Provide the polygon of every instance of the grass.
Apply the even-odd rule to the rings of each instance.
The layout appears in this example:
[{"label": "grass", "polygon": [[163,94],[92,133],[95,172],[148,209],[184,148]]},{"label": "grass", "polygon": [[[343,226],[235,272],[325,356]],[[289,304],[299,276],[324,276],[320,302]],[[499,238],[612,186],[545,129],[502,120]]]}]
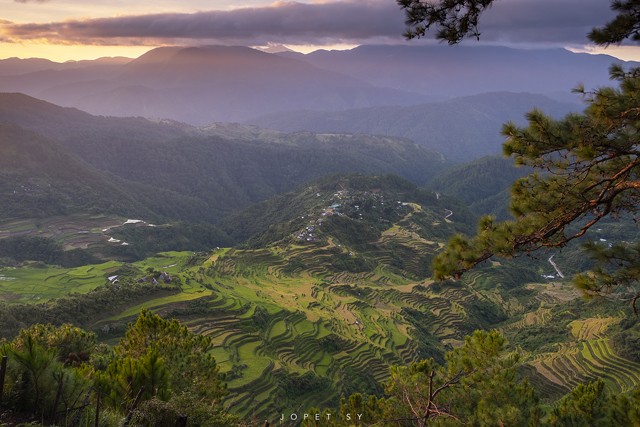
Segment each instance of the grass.
[{"label": "grass", "polygon": [[11,303],[43,303],[55,298],[63,297],[71,293],[85,293],[108,282],[105,276],[107,272],[121,264],[113,261],[101,264],[70,269],[56,268],[46,268],[42,269],[34,268],[8,269],[0,270],[0,297]]},{"label": "grass", "polygon": [[[238,250],[226,248],[217,251],[201,265],[185,268],[185,261],[192,256],[192,252],[167,252],[134,264],[142,271],[151,268],[169,272],[182,289],[179,294],[161,297],[124,309],[120,313],[102,321],[117,321],[136,315],[143,307],[157,311],[175,304],[179,307],[202,297],[216,295],[207,304],[207,314],[190,314],[180,319],[193,331],[211,336],[214,347],[211,351],[224,372],[230,372],[232,365],[247,366],[241,370],[242,377],[229,380],[230,395],[225,404],[235,403],[231,410],[237,413],[264,416],[277,412],[277,407],[297,407],[313,400],[324,401],[336,396],[307,396],[285,402],[274,400],[279,375],[312,372],[330,379],[337,386],[342,372],[349,367],[359,374],[370,374],[381,382],[389,377],[389,367],[397,363],[410,363],[418,358],[415,326],[406,319],[407,310],[416,310],[424,316],[422,326],[429,332],[436,351],[444,351],[443,342],[459,347],[472,326],[472,304],[480,300],[488,301],[509,312],[511,319],[502,325],[504,331],[518,331],[523,328],[552,324],[554,320],[550,308],[574,294],[562,284],[530,284],[527,289],[545,297],[525,312],[523,303],[509,303],[501,287],[491,275],[476,271],[466,276],[461,286],[432,291],[430,280],[417,279],[408,273],[391,267],[380,260],[391,259],[388,252],[378,254],[378,266],[372,271],[360,273],[335,271],[322,251],[320,245],[290,245],[284,250]],[[538,355],[528,355],[527,363],[541,375],[559,386],[571,386],[590,378],[603,377],[612,390],[624,391],[637,384],[639,367],[615,356],[606,339],[606,328],[620,319],[611,317],[599,319],[580,318],[569,324],[568,339],[551,352]],[[37,269],[5,270],[0,273],[0,296],[19,294],[31,302],[39,302],[71,292],[86,292],[106,281],[105,273],[117,267],[118,262],[72,269]],[[413,249],[416,254],[435,246],[402,227],[396,226],[382,235],[383,244],[391,242]],[[258,306],[269,314],[263,331],[253,321]],[[285,268],[291,261],[301,259],[310,267],[287,274]],[[405,265],[415,260],[405,259]]]},{"label": "grass", "polygon": [[193,256],[193,252],[185,251],[183,252],[163,252],[158,254],[159,256],[148,258],[143,261],[135,263],[143,270],[149,267],[151,267],[159,271],[166,271],[169,273],[180,271],[181,266],[187,258]]},{"label": "grass", "polygon": [[[103,232],[103,230],[121,226],[124,219],[106,215],[94,216],[87,214],[74,214],[74,215],[43,218],[21,219],[8,221],[0,225],[0,239],[15,236],[33,236],[54,238],[56,241],[60,242],[65,250],[92,247],[99,251],[99,246],[106,244],[108,232]],[[88,231],[88,233],[77,233],[80,231]]]},{"label": "grass", "polygon": [[199,293],[181,293],[174,295],[156,299],[131,307],[119,314],[100,321],[99,323],[118,320],[136,315],[144,308],[151,309],[164,306],[168,304],[192,300],[211,295],[211,291],[206,290]]}]

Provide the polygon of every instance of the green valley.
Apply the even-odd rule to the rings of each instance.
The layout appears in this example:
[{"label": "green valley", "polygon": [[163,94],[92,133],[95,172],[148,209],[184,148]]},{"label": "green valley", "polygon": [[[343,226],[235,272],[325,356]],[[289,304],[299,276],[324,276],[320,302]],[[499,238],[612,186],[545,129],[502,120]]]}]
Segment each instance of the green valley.
[{"label": "green valley", "polygon": [[[356,393],[385,396],[381,383],[389,379],[391,365],[407,365],[429,357],[443,363],[445,352],[463,346],[465,337],[477,329],[499,329],[507,339],[507,348],[522,355],[518,373],[529,378],[545,404],[551,405],[579,383],[601,377],[610,391],[625,392],[640,384],[638,348],[620,348],[619,342],[608,339],[613,334],[626,334],[628,343],[639,337],[640,324],[623,325],[631,316],[627,307],[618,302],[585,301],[567,282],[541,278],[535,261],[492,262],[456,281],[434,282],[430,277],[431,256],[438,252],[452,233],[471,227],[474,217],[463,205],[393,176],[334,175],[305,184],[296,191],[259,205],[229,219],[229,225],[259,214],[269,218],[243,245],[197,252],[164,252],[129,265],[118,261],[70,269],[40,268],[32,264],[1,271],[0,293],[5,302],[1,331],[16,331],[22,324],[68,321],[58,311],[77,306],[74,324],[95,331],[100,339],[113,344],[145,308],[167,319],[176,318],[193,332],[212,338],[211,354],[226,377],[228,392],[222,403],[234,414],[274,420],[275,415],[298,408],[339,407],[340,398]],[[30,292],[16,297],[24,287]]]}]

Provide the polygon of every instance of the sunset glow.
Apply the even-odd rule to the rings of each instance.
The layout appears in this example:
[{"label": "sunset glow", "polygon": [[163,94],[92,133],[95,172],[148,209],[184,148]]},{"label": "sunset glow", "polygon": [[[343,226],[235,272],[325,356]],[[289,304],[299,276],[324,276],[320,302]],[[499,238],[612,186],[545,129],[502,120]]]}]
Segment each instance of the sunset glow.
[{"label": "sunset glow", "polygon": [[[154,47],[174,45],[227,45],[264,46],[270,44],[282,44],[293,50],[306,53],[319,49],[345,49],[364,44],[404,43],[401,34],[404,28],[402,12],[393,0],[293,1],[272,1],[247,0],[243,2],[190,0],[185,2],[170,0],[137,2],[133,4],[121,0],[86,3],[78,0],[5,0],[0,27],[0,58],[17,57],[21,58],[38,57],[59,61],[90,59],[107,56],[137,57]],[[481,42],[517,47],[567,47],[573,51],[608,54],[623,59],[640,59],[640,49],[636,46],[612,47],[605,50],[592,48],[584,37],[585,32],[611,14],[606,1],[590,0],[581,3],[582,12],[575,15],[572,1],[553,2],[528,0],[503,0],[500,4],[484,13]]]}]

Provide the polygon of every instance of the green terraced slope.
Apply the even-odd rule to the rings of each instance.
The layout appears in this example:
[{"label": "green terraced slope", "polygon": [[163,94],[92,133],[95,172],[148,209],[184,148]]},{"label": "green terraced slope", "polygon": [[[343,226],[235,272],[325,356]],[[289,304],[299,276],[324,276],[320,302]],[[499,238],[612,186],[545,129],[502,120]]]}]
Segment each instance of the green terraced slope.
[{"label": "green terraced slope", "polygon": [[[43,269],[4,270],[1,274],[31,274],[35,294],[39,288],[42,303],[47,297],[43,283],[57,279],[60,292],[87,292],[91,286],[102,286],[114,271],[128,271],[134,279],[150,282],[164,271],[172,277],[162,292],[97,319],[92,328],[107,342],[145,307],[167,318],[177,318],[194,332],[212,337],[215,345],[212,352],[226,376],[229,393],[223,402],[232,412],[260,419],[300,408],[338,406],[340,398],[356,392],[384,395],[382,384],[389,376],[389,367],[431,357],[441,362],[445,351],[462,344],[465,336],[477,329],[499,329],[507,337],[511,351],[519,351],[524,362],[518,370],[539,390],[542,400],[551,405],[578,383],[602,377],[611,391],[626,392],[640,384],[640,364],[618,356],[611,335],[628,314],[621,305],[584,302],[568,283],[544,280],[528,263],[498,260],[485,264],[459,280],[436,283],[428,276],[429,260],[455,231],[465,225],[455,221],[456,211],[443,197],[378,178],[334,176],[331,182],[312,184],[290,201],[282,219],[236,248],[220,248],[200,253],[183,252],[163,253],[131,265],[96,266],[59,271],[60,276]],[[0,291],[8,296],[13,281],[2,281]],[[62,286],[85,280],[92,284],[68,289]],[[244,219],[261,211],[244,212]],[[272,206],[264,204],[265,215]]]}]

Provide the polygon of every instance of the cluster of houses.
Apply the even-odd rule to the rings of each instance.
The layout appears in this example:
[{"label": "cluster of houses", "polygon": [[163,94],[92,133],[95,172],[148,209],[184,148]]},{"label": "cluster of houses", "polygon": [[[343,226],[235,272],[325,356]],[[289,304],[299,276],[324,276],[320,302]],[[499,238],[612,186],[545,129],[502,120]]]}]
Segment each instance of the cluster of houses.
[{"label": "cluster of houses", "polygon": [[[353,205],[359,201],[367,200],[367,196],[370,196],[380,204],[380,210],[384,204],[384,196],[378,194],[382,189],[376,188],[370,192],[365,192],[363,196],[357,197],[357,196],[346,198],[348,190],[344,189],[337,192],[328,200],[333,203],[325,209],[317,220],[313,220],[314,213],[311,213],[309,225],[299,232],[294,235],[297,240],[312,242],[320,240],[315,233],[315,226],[321,225],[325,218],[334,215],[342,216],[345,214],[339,211],[344,205],[351,205],[350,212],[354,211],[360,211],[360,205]],[[396,209],[402,209],[406,204],[399,201]],[[380,217],[378,222],[389,222],[389,220]],[[359,219],[363,221],[363,214],[359,212]],[[316,197],[321,197],[321,193],[316,193]],[[372,208],[377,209],[377,204]],[[306,218],[302,215],[301,219]]]},{"label": "cluster of houses", "polygon": [[[172,280],[169,274],[165,272],[162,272],[158,278],[166,283],[171,283]],[[144,277],[146,278],[141,278],[136,281],[138,283],[142,283],[147,282],[148,278]],[[154,277],[152,277],[151,280],[152,284],[157,285],[159,284],[158,280]]]},{"label": "cluster of houses", "polygon": [[296,235],[297,239],[301,240],[305,240],[310,242],[314,241],[318,241],[320,239],[314,234],[315,228],[313,225],[309,225],[299,233]]},{"label": "cluster of houses", "polygon": [[[117,276],[111,276],[107,278],[111,284],[115,286],[115,290],[118,291],[122,288],[117,284],[119,281]],[[162,272],[158,278],[159,279],[164,281],[164,283],[171,283],[171,276],[166,272]],[[135,281],[137,283],[143,283],[147,282],[150,278],[144,277]],[[151,283],[157,286],[158,282],[155,277],[151,277]]]},{"label": "cluster of houses", "polygon": [[[34,184],[35,187],[39,187],[37,189],[29,186],[21,185],[19,190],[16,190],[12,191],[12,194],[18,194],[41,193],[40,188],[39,190],[40,185],[36,184]],[[29,179],[29,180],[33,185],[33,179]],[[51,184],[47,184],[48,187],[51,187]]]}]

